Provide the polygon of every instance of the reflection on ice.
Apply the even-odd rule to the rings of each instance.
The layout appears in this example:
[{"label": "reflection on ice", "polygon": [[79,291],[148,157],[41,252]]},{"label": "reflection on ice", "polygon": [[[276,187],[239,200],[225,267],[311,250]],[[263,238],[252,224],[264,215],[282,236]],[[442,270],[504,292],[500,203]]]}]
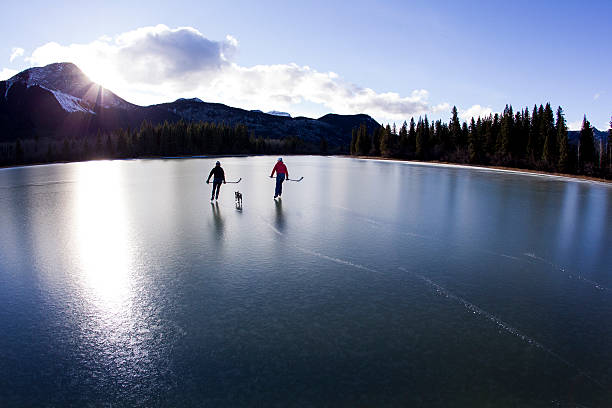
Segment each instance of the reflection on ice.
[{"label": "reflection on ice", "polygon": [[127,221],[122,200],[121,179],[120,169],[111,162],[93,162],[78,166],[78,181],[75,197],[76,203],[75,232],[78,243],[78,258],[85,284],[91,296],[89,300],[97,306],[100,312],[111,314],[125,312],[124,303],[129,297],[130,285],[129,276],[130,272],[129,245],[126,228]]}]

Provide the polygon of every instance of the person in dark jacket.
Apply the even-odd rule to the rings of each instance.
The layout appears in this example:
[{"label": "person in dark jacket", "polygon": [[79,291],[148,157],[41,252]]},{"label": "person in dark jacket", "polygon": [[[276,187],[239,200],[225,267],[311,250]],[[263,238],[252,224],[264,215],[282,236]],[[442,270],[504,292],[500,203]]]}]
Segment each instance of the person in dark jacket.
[{"label": "person in dark jacket", "polygon": [[224,171],[221,167],[220,161],[217,161],[215,167],[211,171],[205,183],[209,184],[210,178],[213,177],[213,184],[211,198],[211,202],[213,199],[217,200],[218,198],[221,183],[225,184],[226,183]]},{"label": "person in dark jacket", "polygon": [[282,184],[284,180],[289,178],[288,170],[286,166],[283,162],[282,158],[277,158],[277,162],[272,171],[270,177],[273,178],[275,172],[276,174],[276,185],[274,198],[280,197],[282,193]]}]

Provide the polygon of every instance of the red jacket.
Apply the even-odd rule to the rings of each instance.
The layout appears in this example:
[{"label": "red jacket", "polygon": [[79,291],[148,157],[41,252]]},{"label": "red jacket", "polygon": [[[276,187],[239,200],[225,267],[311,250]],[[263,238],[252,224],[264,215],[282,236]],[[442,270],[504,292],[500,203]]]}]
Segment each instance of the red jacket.
[{"label": "red jacket", "polygon": [[275,172],[279,174],[282,173],[284,173],[286,178],[289,178],[288,171],[284,163],[280,161],[278,161],[274,167],[271,174],[271,177],[273,177]]}]

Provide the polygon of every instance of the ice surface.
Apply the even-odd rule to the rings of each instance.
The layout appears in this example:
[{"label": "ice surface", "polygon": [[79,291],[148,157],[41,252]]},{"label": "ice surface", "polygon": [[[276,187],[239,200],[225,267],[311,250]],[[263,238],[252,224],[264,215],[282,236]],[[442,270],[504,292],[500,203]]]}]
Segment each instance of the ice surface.
[{"label": "ice surface", "polygon": [[[283,156],[291,175],[304,181],[284,184],[282,199],[272,200],[275,182],[268,177],[277,157],[99,161],[0,170],[0,306],[0,347],[7,365],[19,365],[19,376],[8,370],[0,371],[0,395],[10,397],[14,406],[123,406],[426,406],[497,406],[550,406],[550,401],[571,401],[573,405],[605,406],[612,398],[609,368],[612,364],[612,293],[599,287],[612,287],[610,246],[612,187],[571,181],[462,168],[328,157]],[[241,184],[222,184],[218,203],[209,201],[212,186],[203,182],[219,159],[229,181],[242,178]],[[243,193],[242,208],[234,205],[234,191]]]}]

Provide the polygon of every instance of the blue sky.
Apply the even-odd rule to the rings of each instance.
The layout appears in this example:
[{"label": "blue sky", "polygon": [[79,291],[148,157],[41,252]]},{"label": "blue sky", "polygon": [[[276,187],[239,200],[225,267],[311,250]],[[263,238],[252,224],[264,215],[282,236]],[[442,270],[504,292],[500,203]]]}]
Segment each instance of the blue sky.
[{"label": "blue sky", "polygon": [[507,102],[518,108],[550,101],[554,107],[562,105],[569,123],[580,123],[584,113],[598,129],[608,129],[612,108],[612,1],[567,2],[477,1],[468,3],[423,1],[339,2],[329,0],[308,2],[266,1],[203,2],[177,1],[169,3],[108,1],[104,2],[12,2],[3,6],[5,16],[0,33],[0,70],[4,78],[27,67],[72,58],[89,76],[132,102],[146,104],[172,100],[181,95],[250,109],[283,110],[296,115],[319,116],[327,112],[348,113],[366,112],[382,122],[399,122],[421,115],[448,120],[451,105],[456,105],[465,117],[501,111]]}]

